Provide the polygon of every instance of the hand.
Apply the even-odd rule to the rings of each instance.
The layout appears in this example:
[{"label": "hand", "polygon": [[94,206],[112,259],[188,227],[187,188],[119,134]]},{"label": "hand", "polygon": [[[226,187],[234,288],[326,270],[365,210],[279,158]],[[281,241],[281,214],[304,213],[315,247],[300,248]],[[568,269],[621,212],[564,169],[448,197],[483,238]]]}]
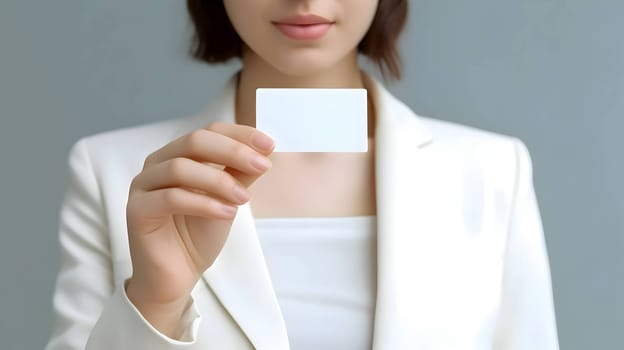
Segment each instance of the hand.
[{"label": "hand", "polygon": [[131,182],[126,214],[133,274],[127,285],[128,297],[150,323],[160,331],[174,337],[179,328],[177,324],[190,300],[190,293],[204,271],[211,266],[222,249],[237,211],[237,206],[248,202],[250,198],[248,187],[271,167],[271,161],[267,158],[274,150],[274,143],[270,138],[256,129],[248,126],[222,123],[214,123],[204,129],[196,130],[173,141],[148,156],[141,172]]}]

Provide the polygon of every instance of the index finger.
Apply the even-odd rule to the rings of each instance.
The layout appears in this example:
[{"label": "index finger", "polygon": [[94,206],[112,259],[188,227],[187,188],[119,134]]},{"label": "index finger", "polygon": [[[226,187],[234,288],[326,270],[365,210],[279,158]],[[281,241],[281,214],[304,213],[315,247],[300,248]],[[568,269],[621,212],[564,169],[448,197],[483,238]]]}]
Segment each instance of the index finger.
[{"label": "index finger", "polygon": [[252,127],[247,126],[222,123],[214,123],[205,128],[201,128],[180,137],[157,150],[145,158],[144,168],[177,157],[183,157],[203,162],[207,161],[212,163],[234,167],[241,171],[257,172],[251,161],[259,157],[264,158],[270,154],[274,147],[272,139]]},{"label": "index finger", "polygon": [[242,143],[246,144],[265,156],[271,154],[275,146],[275,144],[272,138],[255,128],[247,125],[232,124],[220,122],[216,122],[208,125],[206,129],[223,135],[229,137]]},{"label": "index finger", "polygon": [[[266,156],[270,155],[273,151],[275,147],[273,139],[255,128],[246,125],[230,124],[219,122],[211,123],[207,128],[208,130],[225,135],[240,142],[248,145],[260,153]],[[234,177],[242,184],[247,187],[254,183],[258,176],[256,175],[250,175],[231,167],[226,167],[224,170],[229,173]]]}]

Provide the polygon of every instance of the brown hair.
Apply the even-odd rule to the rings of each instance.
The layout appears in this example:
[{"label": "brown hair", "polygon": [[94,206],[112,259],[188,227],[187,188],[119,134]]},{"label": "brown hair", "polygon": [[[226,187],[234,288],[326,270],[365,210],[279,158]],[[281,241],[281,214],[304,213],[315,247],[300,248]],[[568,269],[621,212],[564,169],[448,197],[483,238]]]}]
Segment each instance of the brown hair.
[{"label": "brown hair", "polygon": [[[242,53],[242,41],[230,22],[224,7],[223,1],[203,0],[187,0],[187,7],[195,29],[194,42],[191,51],[192,56],[201,61],[209,63],[218,63],[225,62],[232,58],[241,57]],[[358,51],[366,56],[378,65],[383,75],[399,79],[401,75],[401,62],[397,47],[398,38],[404,27],[407,18],[408,0],[379,0],[378,8],[370,28],[358,46]]]}]

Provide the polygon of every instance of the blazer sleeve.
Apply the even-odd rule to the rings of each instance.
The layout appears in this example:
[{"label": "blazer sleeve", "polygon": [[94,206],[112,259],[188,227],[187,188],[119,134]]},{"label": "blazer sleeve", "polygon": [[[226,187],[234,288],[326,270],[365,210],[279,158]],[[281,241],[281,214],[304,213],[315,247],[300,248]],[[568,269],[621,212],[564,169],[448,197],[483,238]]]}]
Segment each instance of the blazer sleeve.
[{"label": "blazer sleeve", "polygon": [[517,162],[514,195],[509,225],[504,261],[500,313],[494,340],[494,349],[517,350],[525,349],[540,350],[558,350],[558,341],[549,264],[541,219],[533,183],[532,162],[529,152],[523,142],[516,139],[515,144]]},{"label": "blazer sleeve", "polygon": [[89,156],[87,144],[88,139],[81,139],[72,147],[69,157],[69,182],[60,212],[59,237],[61,252],[61,263],[53,299],[54,322],[51,336],[46,347],[47,350],[90,349],[194,349],[199,317],[193,302],[184,315],[183,324],[187,325],[184,341],[173,340],[160,333],[149,324],[127,298],[123,285],[114,288],[111,252],[105,211],[99,185]]}]

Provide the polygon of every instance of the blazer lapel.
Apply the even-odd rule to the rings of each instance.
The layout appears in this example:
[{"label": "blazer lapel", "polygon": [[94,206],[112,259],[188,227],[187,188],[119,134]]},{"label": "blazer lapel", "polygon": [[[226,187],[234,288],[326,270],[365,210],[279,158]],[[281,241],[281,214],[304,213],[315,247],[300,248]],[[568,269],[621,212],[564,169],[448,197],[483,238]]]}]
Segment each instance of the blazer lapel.
[{"label": "blazer lapel", "polygon": [[280,350],[289,349],[286,328],[268,272],[260,244],[256,233],[254,220],[249,205],[247,204],[240,207],[226,242],[217,260],[202,276],[225,308],[249,339],[255,348],[261,350]]},{"label": "blazer lapel", "polygon": [[[250,206],[246,205],[240,206],[226,242],[214,264],[203,273],[203,278],[222,304],[256,349],[263,350],[280,350],[289,349],[286,328],[268,272],[260,244],[256,232],[255,225]],[[200,115],[202,121],[219,119],[231,123],[235,122],[235,98],[237,75],[230,80],[222,95],[217,100],[216,104]]]},{"label": "blazer lapel", "polygon": [[428,207],[435,196],[432,186],[438,174],[427,147],[432,141],[432,136],[420,119],[407,107],[393,97],[378,83],[373,81],[372,85],[376,95],[377,122],[376,131],[376,180],[378,240],[377,260],[377,294],[373,341],[373,349],[416,349],[426,344],[417,344],[415,334],[419,325],[426,321],[426,316],[413,312],[422,309],[417,304],[421,302],[418,295],[423,286],[415,283],[426,281],[425,270],[419,271],[419,266],[429,267],[424,252],[433,247],[426,236]]}]

